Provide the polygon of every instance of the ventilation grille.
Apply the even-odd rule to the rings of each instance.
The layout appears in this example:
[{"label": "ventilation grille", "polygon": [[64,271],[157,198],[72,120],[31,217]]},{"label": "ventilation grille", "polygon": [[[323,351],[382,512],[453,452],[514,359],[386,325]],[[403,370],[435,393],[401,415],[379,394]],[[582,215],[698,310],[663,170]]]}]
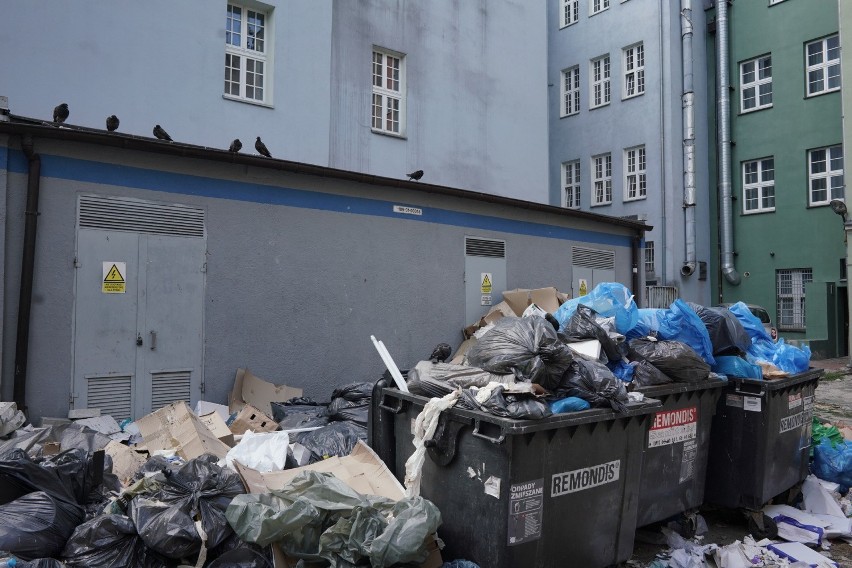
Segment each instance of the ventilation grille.
[{"label": "ventilation grille", "polygon": [[111,376],[107,377],[87,377],[87,407],[100,409],[102,415],[111,415],[117,422],[132,417],[131,398],[131,389],[132,383],[131,376]]},{"label": "ventilation grille", "polygon": [[83,228],[99,229],[191,237],[204,237],[205,222],[203,209],[173,204],[167,204],[128,199],[96,196],[80,196],[78,227]]},{"label": "ventilation grille", "polygon": [[595,269],[608,270],[614,269],[615,265],[615,255],[614,251],[579,247],[572,247],[572,264],[579,267]]},{"label": "ventilation grille", "polygon": [[465,237],[465,255],[472,256],[496,258],[505,258],[505,241]]},{"label": "ventilation grille", "polygon": [[672,303],[678,298],[678,291],[676,287],[662,286],[646,286],[646,307],[660,309],[669,308]]},{"label": "ventilation grille", "polygon": [[191,371],[176,371],[170,372],[152,373],[152,405],[151,410],[154,411],[178,401],[184,401],[190,405],[190,396],[191,392],[190,385]]}]

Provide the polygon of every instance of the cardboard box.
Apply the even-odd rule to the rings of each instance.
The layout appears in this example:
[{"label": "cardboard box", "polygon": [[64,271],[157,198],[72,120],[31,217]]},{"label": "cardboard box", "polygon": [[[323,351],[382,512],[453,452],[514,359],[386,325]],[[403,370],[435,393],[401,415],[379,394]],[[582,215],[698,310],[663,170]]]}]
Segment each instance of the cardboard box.
[{"label": "cardboard box", "polygon": [[230,447],[234,447],[234,435],[222,418],[220,413],[216,410],[213,410],[208,413],[203,415],[199,415],[199,418],[218,439]]},{"label": "cardboard box", "polygon": [[113,472],[118,478],[126,486],[136,473],[146,461],[146,457],[128,446],[116,441],[110,441],[104,449],[105,453],[111,457],[113,465]]},{"label": "cardboard box", "polygon": [[231,413],[239,411],[248,403],[268,416],[273,414],[270,402],[285,402],[295,397],[300,397],[304,394],[302,389],[281,385],[276,385],[252,375],[247,369],[237,369],[234,385],[229,397],[229,409]]},{"label": "cardboard box", "polygon": [[[249,493],[268,493],[282,488],[303,471],[308,470],[331,473],[359,493],[376,495],[398,500],[404,498],[404,488],[374,451],[360,440],[348,457],[334,457],[299,468],[262,473],[236,462],[235,465]],[[274,568],[292,568],[297,563],[286,557],[277,544],[273,544]],[[443,563],[437,545],[433,543],[430,555],[420,568],[440,568]]]},{"label": "cardboard box", "polygon": [[250,430],[256,433],[263,432],[272,432],[278,430],[278,424],[270,417],[251,405],[245,405],[230,425],[230,431],[236,435],[241,435]]},{"label": "cardboard box", "polygon": [[503,299],[510,307],[516,315],[521,315],[527,308],[530,304],[534,303],[549,313],[553,314],[568,297],[564,294],[560,294],[556,288],[552,287],[532,289],[517,289],[503,292]]},{"label": "cardboard box", "polygon": [[476,337],[471,337],[462,342],[449,362],[451,364],[461,365],[467,352],[477,341]]},{"label": "cardboard box", "polygon": [[199,416],[207,415],[211,412],[216,411],[220,416],[224,422],[227,422],[230,417],[231,413],[228,406],[226,405],[219,404],[206,401],[198,401],[194,410],[195,414]]},{"label": "cardboard box", "polygon": [[206,453],[210,453],[220,458],[224,458],[230,448],[217,438],[210,430],[190,409],[185,402],[181,401],[172,404],[146,416],[136,422],[143,439],[143,445],[152,453],[158,450],[175,450],[178,455],[185,460],[190,460]]},{"label": "cardboard box", "polygon": [[492,307],[486,315],[477,322],[466,327],[463,331],[465,339],[470,339],[476,331],[489,324],[495,323],[495,322],[504,317],[520,315],[514,312],[509,304],[504,301]]}]

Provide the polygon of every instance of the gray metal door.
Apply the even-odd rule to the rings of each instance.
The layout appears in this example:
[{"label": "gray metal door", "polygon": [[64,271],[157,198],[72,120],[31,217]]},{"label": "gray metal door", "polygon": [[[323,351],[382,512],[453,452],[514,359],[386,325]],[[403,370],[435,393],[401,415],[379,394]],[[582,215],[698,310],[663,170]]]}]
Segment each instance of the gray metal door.
[{"label": "gray metal door", "polygon": [[466,302],[465,325],[476,322],[490,310],[490,306],[498,304],[502,299],[502,293],[506,288],[506,274],[505,241],[492,239],[486,239],[475,237],[465,237],[465,298]]},{"label": "gray metal door", "polygon": [[[206,241],[204,237],[203,210],[134,200],[81,196],[78,231],[72,408],[98,408],[117,419],[137,418],[179,399],[194,405],[202,391],[204,276]],[[113,226],[136,230],[113,230]]]},{"label": "gray metal door", "polygon": [[615,254],[613,250],[587,248],[574,246],[572,250],[572,296],[577,297],[587,294],[598,284],[605,282],[613,282],[615,278]]}]

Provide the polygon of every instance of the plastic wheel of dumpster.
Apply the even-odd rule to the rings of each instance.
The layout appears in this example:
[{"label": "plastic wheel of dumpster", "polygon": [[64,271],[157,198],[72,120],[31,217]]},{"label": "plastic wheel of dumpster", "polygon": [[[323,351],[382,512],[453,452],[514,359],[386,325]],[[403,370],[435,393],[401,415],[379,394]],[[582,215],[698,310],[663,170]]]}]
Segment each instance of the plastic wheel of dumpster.
[{"label": "plastic wheel of dumpster", "polygon": [[[446,559],[463,558],[491,568],[530,566],[553,568],[569,566],[604,567],[628,560],[632,554],[636,524],[637,493],[643,455],[642,446],[652,414],[660,405],[658,400],[648,399],[641,403],[631,403],[621,416],[608,409],[593,409],[534,421],[504,419],[482,412],[452,408],[442,414],[422,472],[421,495],[437,504],[444,520],[437,533],[447,545],[442,554]],[[412,424],[428,399],[385,387],[380,401],[375,401],[370,410],[393,418],[393,444],[395,457],[386,455],[387,444],[377,452],[400,480],[404,479],[406,459],[413,453]],[[374,429],[374,440],[387,439]],[[387,421],[372,419],[373,428]]]},{"label": "plastic wheel of dumpster", "polygon": [[638,388],[645,396],[660,400],[663,406],[654,413],[644,444],[644,458],[640,484],[637,526],[645,526],[697,508],[703,504],[706,471],[710,447],[711,425],[718,401],[727,382],[722,379],[709,379],[701,382],[691,383],[678,383]]},{"label": "plastic wheel of dumpster", "polygon": [[757,510],[773,498],[803,481],[808,473],[814,392],[822,373],[818,368],[782,379],[764,380],[731,378],[719,401],[713,422],[704,501],[724,507]]}]

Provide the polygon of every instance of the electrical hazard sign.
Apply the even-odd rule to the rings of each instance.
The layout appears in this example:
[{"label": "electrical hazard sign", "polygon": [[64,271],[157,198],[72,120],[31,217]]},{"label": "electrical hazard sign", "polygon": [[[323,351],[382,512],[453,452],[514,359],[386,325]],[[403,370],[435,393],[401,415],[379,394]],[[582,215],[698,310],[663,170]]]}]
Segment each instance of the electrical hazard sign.
[{"label": "electrical hazard sign", "polygon": [[108,261],[102,263],[102,293],[109,294],[122,294],[126,293],[126,262],[114,262]]},{"label": "electrical hazard sign", "polygon": [[481,273],[481,294],[487,295],[492,293],[492,273]]}]

